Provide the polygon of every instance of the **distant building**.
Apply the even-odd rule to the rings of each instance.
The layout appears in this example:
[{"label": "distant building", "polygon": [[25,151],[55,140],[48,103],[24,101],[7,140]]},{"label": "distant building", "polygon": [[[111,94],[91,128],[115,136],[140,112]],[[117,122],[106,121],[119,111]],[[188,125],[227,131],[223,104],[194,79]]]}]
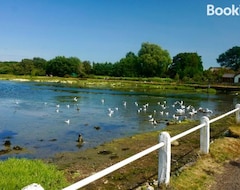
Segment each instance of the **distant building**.
[{"label": "distant building", "polygon": [[222,80],[223,82],[230,83],[240,83],[240,73],[234,74],[236,73],[225,73],[224,75],[223,73]]},{"label": "distant building", "polygon": [[207,70],[209,70],[213,72],[223,71],[228,72],[229,70],[229,73],[233,73],[235,71],[228,67],[211,67]]},{"label": "distant building", "polygon": [[222,69],[221,67],[210,67],[209,70],[213,72],[218,71]]},{"label": "distant building", "polygon": [[240,73],[239,73],[235,75],[234,78],[234,83],[240,83]]},{"label": "distant building", "polygon": [[229,83],[233,83],[234,82],[234,78],[235,74],[233,73],[227,73],[223,74],[222,78],[222,82]]}]

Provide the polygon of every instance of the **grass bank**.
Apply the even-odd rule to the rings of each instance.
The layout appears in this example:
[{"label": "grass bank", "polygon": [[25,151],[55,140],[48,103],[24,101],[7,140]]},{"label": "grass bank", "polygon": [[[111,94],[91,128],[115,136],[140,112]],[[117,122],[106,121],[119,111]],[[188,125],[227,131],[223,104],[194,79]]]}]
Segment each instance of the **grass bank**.
[{"label": "grass bank", "polygon": [[55,166],[51,164],[46,165],[43,161],[38,160],[18,159],[14,159],[12,158],[5,161],[0,161],[0,177],[1,175],[0,185],[1,189],[8,190],[18,189],[22,189],[24,187],[33,183],[37,183],[42,185],[41,186],[45,189],[58,190],[62,188],[63,187],[68,185],[68,183],[65,177],[64,176],[63,172],[57,170]]},{"label": "grass bank", "polygon": [[185,190],[203,190],[210,189],[212,185],[215,185],[216,177],[224,171],[224,164],[229,161],[239,159],[240,157],[240,139],[229,137],[224,137],[217,139],[211,144],[210,151],[209,155],[199,155],[197,161],[186,167],[182,171],[178,176],[172,176],[170,186],[166,189]]},{"label": "grass bank", "polygon": [[145,91],[162,92],[167,90],[168,92],[172,91],[177,92],[193,92],[200,93],[198,92],[211,93],[216,93],[215,89],[196,86],[191,84],[186,84],[177,82],[169,78],[129,78],[117,77],[97,76],[92,76],[92,78],[83,78],[85,79],[77,78],[67,78],[59,77],[37,76],[27,76],[23,75],[19,76],[11,75],[0,75],[0,80],[20,81],[27,82],[25,81],[41,82],[45,82],[56,83],[63,86],[67,86],[81,88],[107,88],[119,90],[128,90]]}]

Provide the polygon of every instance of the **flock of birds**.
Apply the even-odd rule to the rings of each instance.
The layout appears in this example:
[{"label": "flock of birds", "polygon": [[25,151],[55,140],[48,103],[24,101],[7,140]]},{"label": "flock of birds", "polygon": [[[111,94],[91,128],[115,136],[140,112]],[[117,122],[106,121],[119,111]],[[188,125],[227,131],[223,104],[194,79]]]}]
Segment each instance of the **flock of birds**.
[{"label": "flock of birds", "polygon": [[[207,108],[200,107],[196,109],[193,105],[186,105],[183,100],[173,102],[172,100],[168,102],[166,100],[162,101],[150,101],[146,103],[142,103],[135,101],[122,101],[122,105],[118,104],[117,106],[109,107],[109,103],[114,103],[112,102],[108,102],[108,99],[101,98],[99,104],[99,108],[104,109],[103,114],[106,113],[106,117],[112,118],[113,119],[117,119],[119,114],[124,111],[127,115],[131,115],[135,114],[133,118],[140,119],[144,122],[148,123],[155,127],[159,124],[164,122],[165,124],[169,122],[179,123],[187,119],[196,119],[195,115],[201,113],[201,115],[210,115],[214,112]],[[61,104],[55,104],[55,112],[58,113],[62,112],[66,109],[74,109],[80,112],[80,107],[84,112],[84,105],[79,103],[79,97],[72,97],[72,100],[67,103]],[[70,126],[72,117],[65,119],[65,121],[63,117],[67,117],[67,114],[61,117],[63,122]],[[83,138],[80,133],[77,140],[80,146],[83,142]],[[94,129],[98,130],[101,128],[98,126]],[[16,104],[19,104],[19,101],[15,101]],[[47,102],[43,103],[47,106],[48,104]]]},{"label": "flock of birds", "polygon": [[[60,104],[57,104],[56,107],[56,112],[59,113]],[[65,123],[69,125],[70,123],[70,119],[68,119],[64,121]],[[73,99],[74,102],[77,102],[78,100],[77,96],[76,98],[75,96]],[[76,104],[76,110],[79,111],[80,109],[78,104]],[[69,109],[70,108],[70,104],[68,104],[65,106]]]},{"label": "flock of birds", "polygon": [[[179,122],[179,123],[183,120],[190,118],[191,119],[195,115],[199,113],[200,112],[208,115],[213,113],[213,111],[207,108],[204,108],[200,107],[196,109],[194,106],[190,105],[186,105],[185,106],[184,101],[176,101],[172,104],[168,105],[166,100],[165,100],[161,102],[157,102],[157,104],[153,105],[153,103],[145,103],[140,105],[137,101],[133,102],[122,101],[122,107],[113,107],[115,108],[108,107],[107,109],[107,113],[108,117],[111,117],[123,107],[125,110],[128,106],[132,106],[136,107],[136,113],[139,114],[143,114],[147,115],[146,121],[147,119],[151,124],[156,125],[162,121],[163,120],[171,120],[175,122]],[[78,112],[80,109],[80,107],[78,103],[78,97],[74,97],[72,101],[74,102],[74,106]],[[55,110],[58,114],[60,111],[60,104],[56,104],[56,108]],[[69,120],[71,119],[65,119],[64,122],[69,125],[71,121]],[[106,101],[102,97],[101,102],[101,104],[104,105]],[[66,108],[68,108],[68,109],[73,106],[69,104],[66,104]],[[16,100],[15,103],[19,105],[19,101]],[[43,104],[47,105],[47,101]]]},{"label": "flock of birds", "polygon": [[[156,105],[151,105],[155,108],[150,109],[150,103],[146,103],[141,105],[137,102],[135,100],[134,105],[132,104],[129,106],[134,106],[137,108],[136,111],[139,114],[143,113],[144,114],[148,116],[148,120],[151,124],[156,125],[162,121],[168,119],[168,120],[172,120],[175,122],[180,122],[188,118],[192,119],[194,115],[198,114],[199,112],[205,114],[209,116],[213,113],[213,111],[207,108],[205,108],[199,107],[197,110],[194,106],[190,105],[185,106],[184,101],[175,101],[172,105],[168,105],[166,100],[162,101],[164,102],[157,102],[157,108]],[[119,109],[120,108],[117,107],[113,108],[108,108],[108,117],[112,117],[113,114],[119,110]],[[123,100],[123,107],[126,108],[127,106],[127,102]],[[101,100],[102,104],[106,103],[104,99]]]}]

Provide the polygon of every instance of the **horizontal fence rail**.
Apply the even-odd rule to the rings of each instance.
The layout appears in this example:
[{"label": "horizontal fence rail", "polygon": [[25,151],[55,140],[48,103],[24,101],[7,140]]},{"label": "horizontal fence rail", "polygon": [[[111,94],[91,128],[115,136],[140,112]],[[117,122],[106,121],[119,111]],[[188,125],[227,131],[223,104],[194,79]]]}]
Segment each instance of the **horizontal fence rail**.
[{"label": "horizontal fence rail", "polygon": [[158,179],[158,184],[166,184],[166,185],[170,182],[171,160],[171,142],[175,141],[185,136],[198,130],[200,130],[200,151],[205,154],[209,153],[210,129],[210,124],[219,120],[231,114],[236,113],[236,123],[240,123],[240,104],[236,104],[235,109],[228,112],[210,120],[208,117],[204,116],[201,119],[201,124],[196,126],[173,137],[170,137],[169,133],[165,132],[161,132],[159,136],[159,143],[132,156],[113,165],[94,174],[71,185],[61,190],[76,190],[85,186],[111,173],[145,156],[154,151],[159,150]]},{"label": "horizontal fence rail", "polygon": [[238,117],[239,113],[236,111],[239,111],[240,107],[240,104],[237,104],[235,109],[233,109],[233,110],[219,116],[215,118],[210,120],[210,123],[212,123],[225,117],[231,114],[236,112],[236,122],[239,123],[239,115]]},{"label": "horizontal fence rail", "polygon": [[173,137],[171,137],[171,142],[175,141],[189,134],[198,130],[199,129],[200,129],[205,126],[204,122],[203,124],[201,124],[184,132],[181,133]]}]

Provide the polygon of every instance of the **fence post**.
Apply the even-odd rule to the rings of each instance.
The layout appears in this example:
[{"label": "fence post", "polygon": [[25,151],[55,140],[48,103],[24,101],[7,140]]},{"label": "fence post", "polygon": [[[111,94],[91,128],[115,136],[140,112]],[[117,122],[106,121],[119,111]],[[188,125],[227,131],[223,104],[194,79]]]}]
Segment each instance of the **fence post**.
[{"label": "fence post", "polygon": [[164,146],[159,149],[159,155],[158,172],[158,185],[163,184],[167,185],[169,183],[170,179],[171,160],[171,138],[168,132],[162,132],[159,137],[159,143],[163,142],[164,144]]},{"label": "fence post", "polygon": [[204,122],[205,126],[200,129],[200,151],[205,154],[208,154],[209,152],[210,136],[210,122],[208,117],[204,116],[201,119],[201,123],[203,124]]},{"label": "fence post", "polygon": [[[236,112],[236,123],[239,124],[240,122],[240,109],[237,111]],[[235,108],[240,108],[240,105],[240,104],[236,104]]]}]

